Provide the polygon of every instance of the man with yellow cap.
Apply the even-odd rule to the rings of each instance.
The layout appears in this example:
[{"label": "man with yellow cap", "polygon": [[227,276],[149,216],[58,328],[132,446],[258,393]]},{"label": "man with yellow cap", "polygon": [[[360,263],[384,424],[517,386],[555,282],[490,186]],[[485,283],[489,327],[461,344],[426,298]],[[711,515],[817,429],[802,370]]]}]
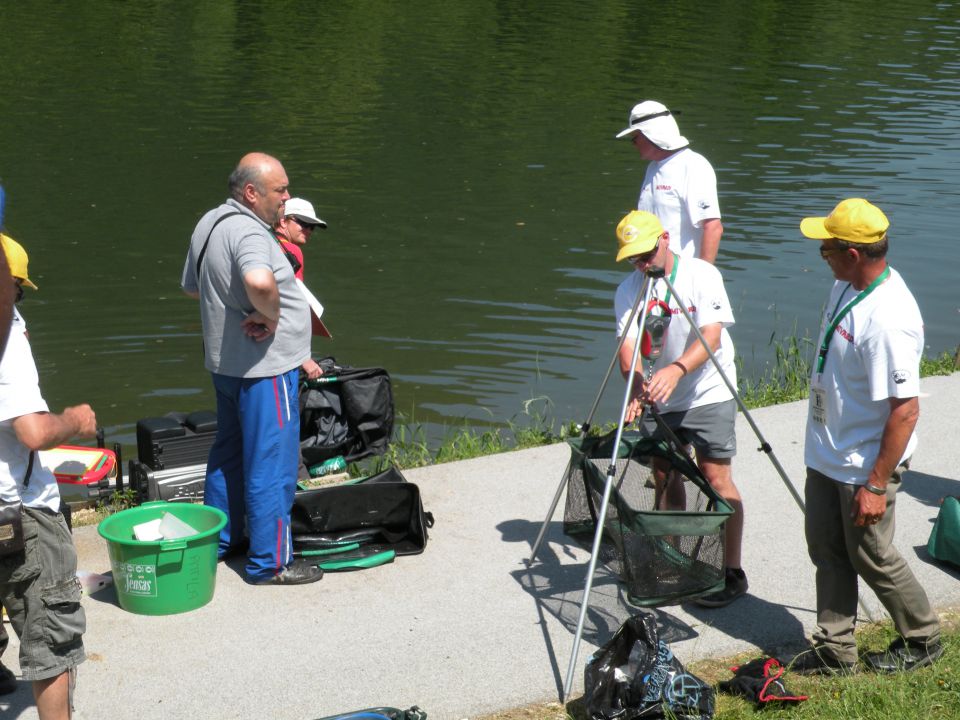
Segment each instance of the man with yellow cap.
[{"label": "man with yellow cap", "polygon": [[[69,717],[75,668],[85,659],[82,637],[85,630],[85,617],[76,580],[76,553],[61,508],[55,475],[36,460],[36,451],[52,448],[76,437],[93,437],[96,433],[96,416],[88,404],[69,407],[59,414],[51,413],[39,390],[37,371],[22,317],[14,310],[7,345],[0,364],[0,503],[20,509],[20,513],[6,513],[0,528],[4,556],[0,566],[0,599],[20,640],[20,666],[24,679],[32,682],[38,716],[42,720]],[[27,255],[21,245],[8,236],[0,234],[0,238],[18,296],[23,287],[36,288],[27,275]]]},{"label": "man with yellow cap", "polygon": [[[616,229],[619,243],[617,261],[628,260],[635,270],[619,285],[614,299],[618,338],[626,336],[619,357],[622,374],[628,375],[637,342],[652,374],[647,380],[639,363],[625,420],[629,423],[641,415],[643,404],[655,405],[663,419],[682,441],[694,445],[697,463],[709,483],[735,510],[725,527],[725,588],[697,599],[705,607],[723,607],[747,592],[748,583],[741,566],[743,503],[731,475],[731,459],[736,453],[735,421],[738,406],[717,367],[735,384],[734,346],[726,328],[735,322],[719,270],[699,258],[683,257],[671,250],[669,234],[652,213],[636,210],[624,217]],[[654,281],[648,316],[643,332],[629,319],[648,271],[661,269],[678,295],[673,295],[662,278]],[[683,507],[683,483],[671,481],[667,468],[655,465],[654,473],[665,500],[665,507]],[[715,366],[682,311],[680,303],[690,314],[718,361]],[[643,417],[643,431],[651,436],[661,433],[654,418],[648,414]]]},{"label": "man with yellow cap", "polygon": [[858,659],[854,630],[858,597],[858,576],[870,586],[889,613],[900,636],[883,652],[865,654],[863,665],[879,672],[897,672],[930,664],[942,655],[939,621],[923,589],[893,544],[895,495],[917,442],[915,429],[919,414],[919,363],[925,341],[921,313],[903,279],[887,262],[889,220],[879,208],[860,197],[841,201],[827,217],[806,217],[799,226],[804,236],[821,241],[819,252],[835,277],[820,330],[818,355],[812,372],[805,450],[807,471],[805,528],[809,554],[815,567],[818,624],[810,650],[796,657],[792,669],[809,674],[855,671]]}]

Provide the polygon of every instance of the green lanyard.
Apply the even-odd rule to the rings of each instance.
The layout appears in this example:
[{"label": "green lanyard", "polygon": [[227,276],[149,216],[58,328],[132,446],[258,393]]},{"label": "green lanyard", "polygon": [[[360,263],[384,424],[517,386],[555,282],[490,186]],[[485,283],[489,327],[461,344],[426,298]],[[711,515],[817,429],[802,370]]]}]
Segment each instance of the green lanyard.
[{"label": "green lanyard", "polygon": [[822,373],[832,337],[838,325],[850,310],[870,294],[883,282],[890,276],[890,268],[886,267],[884,271],[839,312],[837,310],[843,297],[850,285],[841,293],[834,310],[834,317],[825,330],[817,361],[817,373]]},{"label": "green lanyard", "polygon": [[[677,273],[678,267],[680,260],[679,256],[675,253],[673,253],[674,261],[673,267],[670,275],[669,282],[671,287],[673,287]],[[668,288],[664,302],[668,307],[671,296],[670,290]]]}]

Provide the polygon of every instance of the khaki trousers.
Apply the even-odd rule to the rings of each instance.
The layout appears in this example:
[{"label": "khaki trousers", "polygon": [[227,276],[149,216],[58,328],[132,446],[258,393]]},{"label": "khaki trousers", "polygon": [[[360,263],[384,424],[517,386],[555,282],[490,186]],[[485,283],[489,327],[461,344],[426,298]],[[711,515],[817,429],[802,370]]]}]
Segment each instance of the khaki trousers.
[{"label": "khaki trousers", "polygon": [[887,484],[887,509],[879,523],[856,528],[850,515],[854,496],[859,486],[837,482],[808,467],[805,490],[806,511],[805,529],[809,555],[815,567],[818,627],[812,636],[815,646],[824,648],[839,661],[857,662],[857,652],[854,631],[858,599],[858,575],[870,586],[890,615],[897,630],[904,639],[931,642],[939,641],[940,627],[938,617],[932,610],[925,592],[893,544],[895,524],[895,500],[905,466],[900,466]]}]

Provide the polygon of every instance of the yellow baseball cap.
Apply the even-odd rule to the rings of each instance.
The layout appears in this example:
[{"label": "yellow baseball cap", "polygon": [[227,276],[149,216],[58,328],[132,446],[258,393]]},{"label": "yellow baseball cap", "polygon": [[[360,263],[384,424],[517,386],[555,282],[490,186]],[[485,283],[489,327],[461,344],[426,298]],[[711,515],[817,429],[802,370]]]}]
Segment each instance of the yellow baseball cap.
[{"label": "yellow baseball cap", "polygon": [[0,239],[10,270],[12,276],[21,280],[24,286],[37,290],[37,286],[29,280],[28,273],[28,257],[24,248],[16,241],[8,235],[0,233]]},{"label": "yellow baseball cap", "polygon": [[820,240],[834,238],[852,243],[871,244],[884,240],[890,222],[879,208],[862,198],[850,198],[840,202],[827,217],[810,217],[803,219],[800,225],[801,233],[808,238]]},{"label": "yellow baseball cap", "polygon": [[658,218],[654,215],[646,211],[634,210],[625,216],[618,225],[616,232],[619,243],[619,250],[616,258],[618,262],[627,258],[649,252],[656,246],[658,238],[664,234],[664,230]]}]

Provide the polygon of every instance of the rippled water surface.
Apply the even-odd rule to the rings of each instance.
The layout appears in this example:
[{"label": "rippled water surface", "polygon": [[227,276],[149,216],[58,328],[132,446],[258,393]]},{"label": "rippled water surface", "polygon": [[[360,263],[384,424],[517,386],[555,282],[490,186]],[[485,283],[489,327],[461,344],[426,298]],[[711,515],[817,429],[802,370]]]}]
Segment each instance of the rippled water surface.
[{"label": "rippled water surface", "polygon": [[[556,418],[583,420],[613,353],[612,293],[627,268],[614,265],[614,225],[635,203],[645,165],[628,142],[614,140],[634,102],[653,97],[681,110],[680,129],[716,167],[725,232],[719,260],[738,318],[732,334],[746,374],[756,376],[774,358],[770,340],[813,334],[831,278],[812,244],[797,231],[802,216],[826,213],[843,196],[867,196],[892,219],[892,263],[906,276],[922,308],[930,353],[951,349],[959,342],[956,237],[960,144],[960,9],[954,3],[792,2],[716,3],[556,2],[535,4],[480,2],[141,2],[7,4],[2,15],[0,174],[8,193],[6,227],[30,252],[31,274],[42,289],[23,302],[48,399],[54,407],[89,399],[111,438],[131,443],[133,425],[140,417],[213,406],[213,395],[201,361],[198,310],[177,288],[187,241],[199,215],[226,197],[225,178],[244,151],[262,149],[283,159],[295,194],[311,199],[329,225],[306,249],[306,278],[325,305],[334,340],[314,342],[315,351],[354,365],[385,366],[394,377],[398,410],[435,429],[463,421],[503,423],[522,413],[527,399],[549,397]],[[619,381],[601,404],[601,419],[612,419],[620,400]]]}]

